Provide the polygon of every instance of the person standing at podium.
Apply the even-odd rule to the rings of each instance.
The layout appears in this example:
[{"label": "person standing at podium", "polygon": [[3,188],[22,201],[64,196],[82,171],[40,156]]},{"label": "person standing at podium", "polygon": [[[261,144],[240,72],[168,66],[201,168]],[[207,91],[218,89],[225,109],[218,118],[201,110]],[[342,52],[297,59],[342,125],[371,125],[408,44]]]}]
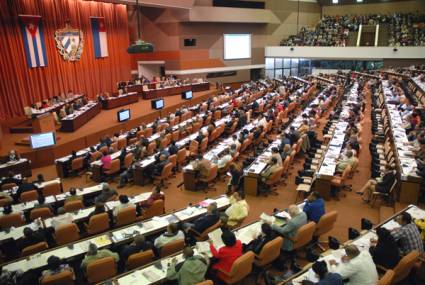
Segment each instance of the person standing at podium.
[{"label": "person standing at podium", "polygon": [[16,150],[10,150],[8,157],[8,162],[12,162],[21,160],[20,159],[20,156]]}]

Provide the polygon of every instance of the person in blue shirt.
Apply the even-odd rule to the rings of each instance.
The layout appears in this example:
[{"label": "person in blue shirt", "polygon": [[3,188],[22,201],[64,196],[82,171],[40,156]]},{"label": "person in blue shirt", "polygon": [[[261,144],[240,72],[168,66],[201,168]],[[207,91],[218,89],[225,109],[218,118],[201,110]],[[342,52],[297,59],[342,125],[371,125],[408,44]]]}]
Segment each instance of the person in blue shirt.
[{"label": "person in blue shirt", "polygon": [[325,261],[317,261],[312,265],[312,269],[314,273],[318,276],[319,281],[315,283],[308,280],[304,280],[302,281],[302,285],[343,285],[343,281],[342,277],[338,273],[334,273],[328,272],[328,270],[327,265]]},{"label": "person in blue shirt", "polygon": [[303,210],[307,215],[308,220],[318,223],[320,219],[325,213],[325,204],[323,199],[320,194],[316,191],[314,191],[308,196],[304,206]]}]

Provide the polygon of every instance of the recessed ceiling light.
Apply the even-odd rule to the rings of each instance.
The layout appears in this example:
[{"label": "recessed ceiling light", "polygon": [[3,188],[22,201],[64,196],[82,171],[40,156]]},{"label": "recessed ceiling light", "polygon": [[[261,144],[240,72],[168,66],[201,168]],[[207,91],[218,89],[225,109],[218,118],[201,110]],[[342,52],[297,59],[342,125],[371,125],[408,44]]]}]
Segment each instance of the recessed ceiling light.
[{"label": "recessed ceiling light", "polygon": [[338,0],[332,0],[333,5],[334,4],[338,4]]},{"label": "recessed ceiling light", "polygon": [[363,0],[356,0],[356,2],[363,2]]}]

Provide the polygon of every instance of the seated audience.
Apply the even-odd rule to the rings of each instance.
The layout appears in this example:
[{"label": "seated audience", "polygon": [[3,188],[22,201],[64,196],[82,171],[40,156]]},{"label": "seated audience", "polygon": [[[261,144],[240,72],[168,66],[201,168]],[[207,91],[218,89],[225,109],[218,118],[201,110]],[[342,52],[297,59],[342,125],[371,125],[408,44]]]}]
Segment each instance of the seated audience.
[{"label": "seated audience", "polygon": [[325,213],[325,203],[319,192],[315,191],[314,191],[307,197],[303,210],[306,214],[309,221],[313,221],[317,224],[320,219]]},{"label": "seated audience", "polygon": [[[345,247],[345,254],[340,261],[330,260],[329,263],[331,266],[331,270],[336,273],[340,274],[343,279],[349,279],[349,285],[376,285],[378,281],[378,275],[376,267],[373,261],[372,257],[368,251],[360,251],[355,245],[351,244]],[[333,267],[334,265],[338,265],[337,267]]]},{"label": "seated audience", "polygon": [[197,284],[203,281],[208,268],[208,258],[205,256],[194,255],[194,250],[190,247],[185,247],[183,250],[183,257],[184,261],[177,265],[177,259],[173,258],[169,264],[167,271],[166,276],[168,280],[177,280],[178,285],[188,285]]},{"label": "seated audience", "polygon": [[[233,264],[236,259],[242,256],[243,252],[242,245],[241,241],[236,239],[236,237],[234,233],[228,230],[224,230],[221,236],[224,246],[217,250],[211,240],[209,240],[210,246],[210,250],[213,257],[216,261],[212,266],[212,270],[221,270],[225,272],[230,273]],[[218,277],[223,276],[223,274],[218,273]]]},{"label": "seated audience", "polygon": [[342,278],[340,274],[331,272],[328,271],[328,267],[326,262],[324,261],[317,261],[312,265],[312,269],[316,276],[318,277],[319,281],[315,283],[308,280],[304,280],[302,281],[302,285],[343,285],[344,283]]},{"label": "seated audience", "polygon": [[396,173],[393,167],[389,164],[388,163],[385,167],[385,172],[382,177],[378,177],[377,179],[372,179],[367,182],[360,190],[355,193],[360,194],[361,194],[363,199],[365,202],[369,202],[371,199],[373,191],[374,192],[385,193],[389,193],[390,190],[396,178]]},{"label": "seated audience", "polygon": [[409,253],[414,250],[416,250],[420,253],[424,252],[423,243],[420,234],[417,227],[413,222],[411,215],[407,212],[402,212],[396,219],[397,223],[399,223],[401,227],[394,230],[391,233],[394,238],[399,246],[399,250],[401,255],[405,255]]},{"label": "seated audience", "polygon": [[373,260],[376,265],[382,266],[388,269],[392,269],[397,265],[400,260],[400,256],[397,244],[395,240],[390,231],[380,226],[376,231],[378,238],[377,240],[373,239],[370,246],[369,251],[372,256]]},{"label": "seated audience", "polygon": [[109,201],[118,195],[118,194],[115,190],[110,187],[108,183],[102,183],[102,191],[95,199],[96,204],[98,202],[105,203],[108,201]]},{"label": "seated audience", "polygon": [[22,249],[26,248],[26,247],[34,245],[38,243],[46,241],[44,235],[41,230],[33,230],[33,229],[29,227],[24,227],[23,232],[24,236],[18,242],[18,247],[22,252]]},{"label": "seated audience", "polygon": [[42,276],[40,278],[40,283],[47,277],[61,273],[65,271],[68,271],[72,273],[74,277],[72,278],[75,279],[75,278],[72,267],[71,267],[67,264],[62,263],[60,258],[56,256],[52,255],[47,260],[47,269],[42,272]]},{"label": "seated audience", "polygon": [[119,254],[120,258],[124,265],[126,263],[129,256],[133,254],[145,251],[152,249],[153,245],[152,246],[151,242],[145,240],[145,238],[141,233],[133,238],[133,242],[123,247]]},{"label": "seated audience", "polygon": [[184,235],[183,231],[179,230],[176,224],[172,223],[167,226],[167,228],[166,232],[161,235],[157,238],[155,239],[154,244],[155,248],[159,250],[166,244],[173,241],[183,239],[185,239],[185,235]]},{"label": "seated audience", "polygon": [[245,199],[245,194],[242,192],[234,192],[230,198],[229,200],[230,204],[231,204],[229,208],[227,208],[223,216],[222,220],[228,227],[232,228],[236,226],[248,216],[249,208],[249,207]]},{"label": "seated audience", "polygon": [[161,187],[159,186],[155,186],[153,189],[151,194],[148,199],[139,203],[139,204],[142,208],[146,210],[147,209],[157,200],[164,200],[165,198],[161,191]]},{"label": "seated audience", "polygon": [[120,195],[119,197],[119,201],[120,203],[114,207],[113,212],[113,216],[116,217],[120,211],[120,210],[125,209],[131,207],[135,208],[136,206],[132,203],[130,201],[127,195]]},{"label": "seated audience", "polygon": [[270,225],[264,222],[261,226],[261,232],[258,237],[252,240],[249,244],[245,245],[244,246],[244,252],[251,251],[258,255],[261,251],[264,245],[271,241],[277,237],[277,234],[275,233]]},{"label": "seated audience", "polygon": [[119,261],[119,256],[118,254],[113,252],[108,249],[101,249],[99,250],[97,246],[95,244],[91,243],[90,243],[88,247],[87,253],[85,257],[82,261],[81,264],[81,268],[85,271],[87,267],[87,265],[94,261],[107,257],[113,257],[116,263],[117,262]]}]

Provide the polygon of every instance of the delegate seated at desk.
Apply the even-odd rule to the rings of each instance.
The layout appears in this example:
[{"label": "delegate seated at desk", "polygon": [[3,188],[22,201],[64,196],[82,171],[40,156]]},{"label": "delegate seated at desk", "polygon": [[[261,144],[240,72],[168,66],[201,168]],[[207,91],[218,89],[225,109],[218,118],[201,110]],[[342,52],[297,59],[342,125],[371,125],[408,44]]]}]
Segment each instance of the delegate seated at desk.
[{"label": "delegate seated at desk", "polygon": [[194,231],[199,234],[201,234],[207,229],[215,224],[219,221],[219,213],[217,209],[217,203],[213,202],[213,203],[209,204],[207,208],[207,213],[198,218],[192,222],[188,222],[184,223],[182,227],[185,232],[187,233],[190,238],[192,238],[192,243],[194,240],[193,231]]},{"label": "delegate seated at desk", "polygon": [[355,162],[355,158],[352,151],[351,150],[347,150],[344,156],[340,159],[339,160],[336,166],[336,170],[334,170],[338,173],[342,173],[348,165],[352,167]]},{"label": "delegate seated at desk", "polygon": [[113,257],[116,263],[117,262],[119,261],[119,255],[107,249],[103,249],[99,250],[98,249],[96,245],[92,243],[90,243],[88,249],[86,257],[83,260],[81,264],[81,268],[85,271],[87,267],[87,265],[94,261],[107,257]]},{"label": "delegate seated at desk", "polygon": [[21,185],[22,180],[21,179],[17,179],[12,171],[9,171],[7,177],[0,181],[0,187],[6,184],[7,184],[15,183],[18,187],[20,183]]},{"label": "delegate seated at desk", "polygon": [[7,159],[8,157],[8,162],[15,162],[20,160],[20,156],[18,152],[15,150],[10,150]]},{"label": "delegate seated at desk", "polygon": [[198,154],[197,158],[195,161],[191,162],[193,169],[196,173],[196,184],[202,186],[203,186],[200,180],[203,180],[208,178],[210,170],[212,166],[210,161],[204,158],[202,154]]}]

